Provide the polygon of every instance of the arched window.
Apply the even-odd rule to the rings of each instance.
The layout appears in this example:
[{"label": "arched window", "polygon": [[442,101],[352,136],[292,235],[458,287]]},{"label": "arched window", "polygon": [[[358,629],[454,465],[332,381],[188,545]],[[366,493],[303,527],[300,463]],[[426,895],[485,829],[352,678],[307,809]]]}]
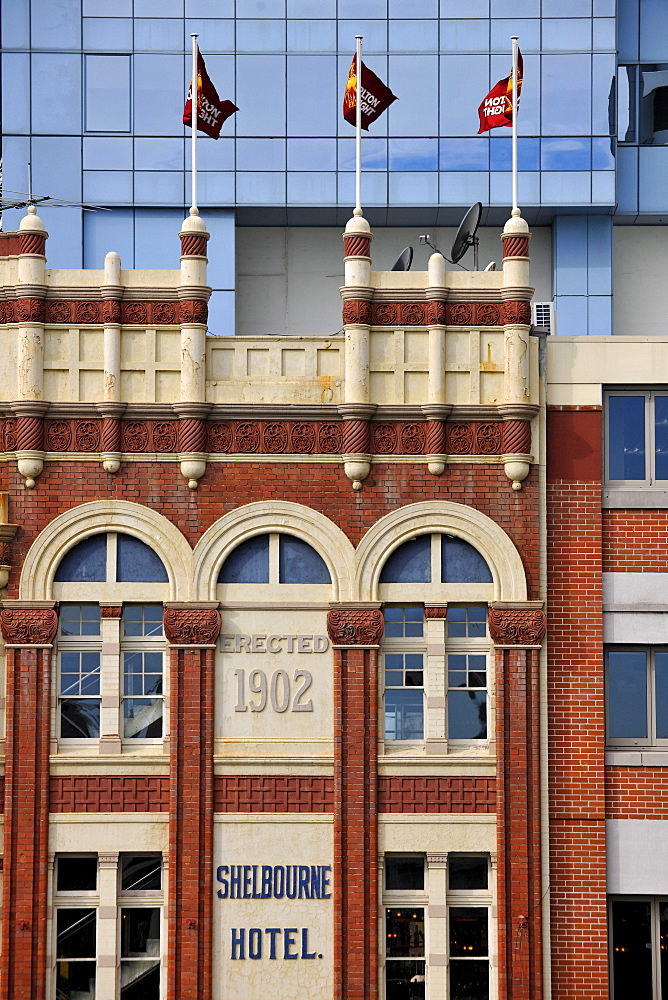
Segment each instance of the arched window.
[{"label": "arched window", "polygon": [[323,585],[331,584],[331,577],[325,562],[312,546],[297,537],[283,533],[269,533],[254,536],[240,543],[230,554],[222,565],[218,578],[218,584],[266,584]]},{"label": "arched window", "polygon": [[166,583],[168,578],[164,565],[155,552],[147,544],[132,536],[121,533],[106,533],[91,536],[78,543],[68,551],[58,566],[54,579],[55,583],[102,582],[135,583],[139,582]]},{"label": "arched window", "polygon": [[379,583],[431,583],[433,577],[443,583],[492,583],[492,576],[490,570],[482,555],[470,544],[464,540],[447,534],[437,535],[429,535],[425,534],[404,543],[392,552],[382,568]]}]

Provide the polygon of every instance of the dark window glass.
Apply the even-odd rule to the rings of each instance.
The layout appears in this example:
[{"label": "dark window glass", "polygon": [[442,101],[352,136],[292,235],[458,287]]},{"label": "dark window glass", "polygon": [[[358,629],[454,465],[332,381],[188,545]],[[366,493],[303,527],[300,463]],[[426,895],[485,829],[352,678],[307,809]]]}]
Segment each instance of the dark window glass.
[{"label": "dark window glass", "polygon": [[312,547],[302,540],[290,535],[279,534],[279,583],[292,584],[331,584],[330,574],[323,559]]},{"label": "dark window glass", "polygon": [[614,989],[615,998],[634,997],[640,1000],[651,1000],[653,995],[652,974],[651,923],[650,917],[651,905],[649,901],[635,901],[613,900],[612,905],[612,939],[611,943]]},{"label": "dark window glass", "polygon": [[641,396],[608,396],[609,466],[609,479],[614,480],[644,480],[646,476],[645,445],[645,398]]},{"label": "dark window glass", "polygon": [[57,967],[56,994],[59,1000],[89,1000],[95,996],[95,975],[96,965],[95,961],[74,961],[68,960],[63,962],[59,961]]},{"label": "dark window glass", "polygon": [[483,606],[461,606],[447,605],[447,632],[448,638],[485,638],[487,633],[486,629],[487,623],[487,608]]},{"label": "dark window glass", "polygon": [[56,914],[57,936],[57,958],[62,959],[94,958],[96,953],[96,910],[91,908],[58,908]]},{"label": "dark window glass", "polygon": [[88,604],[86,605],[61,605],[59,617],[60,635],[67,636],[100,635],[100,611],[98,605]]},{"label": "dark window glass", "polygon": [[269,583],[269,534],[264,534],[248,539],[235,548],[225,561],[218,576],[218,583]]},{"label": "dark window glass", "polygon": [[54,578],[56,582],[104,582],[106,578],[106,534],[98,534],[85,539],[68,551],[60,563],[58,567]]},{"label": "dark window glass", "polygon": [[449,1000],[489,1000],[489,965],[488,961],[475,960],[471,961],[455,961],[450,962],[450,985]]},{"label": "dark window glass", "polygon": [[484,907],[449,907],[450,942],[450,957],[473,957],[486,956],[488,952],[488,909]]},{"label": "dark window glass", "polygon": [[97,887],[97,857],[59,857],[57,861],[57,881],[56,885],[57,891],[94,891]]},{"label": "dark window glass", "polygon": [[413,957],[424,956],[425,952],[424,921],[424,911],[422,907],[405,906],[396,908],[387,908],[386,913],[386,957]]},{"label": "dark window glass", "polygon": [[608,715],[608,737],[614,739],[646,739],[648,735],[647,716],[647,653],[641,650],[625,650],[608,652],[607,689]]},{"label": "dark window glass", "polygon": [[136,891],[161,890],[162,859],[160,855],[138,855],[122,854],[120,858],[120,883],[122,891]]},{"label": "dark window glass", "polygon": [[100,733],[100,711],[99,700],[83,699],[70,700],[66,699],[61,701],[61,739],[99,738]]},{"label": "dark window glass", "polygon": [[429,535],[422,535],[401,545],[389,556],[382,569],[380,577],[380,583],[427,583],[431,581],[431,560],[430,556],[431,542]]},{"label": "dark window glass", "polygon": [[486,687],[487,683],[486,658],[485,654],[450,654],[447,658],[448,680],[447,710],[448,724],[448,736],[451,740],[466,739],[487,739],[487,719],[486,715],[487,701]]},{"label": "dark window glass", "polygon": [[385,862],[386,890],[424,890],[424,862],[422,857],[417,857],[388,857]]},{"label": "dark window glass", "polygon": [[385,994],[386,1000],[424,1000],[426,979],[425,970],[425,960],[395,960],[386,963],[386,989]]},{"label": "dark window glass", "polygon": [[168,582],[168,577],[163,563],[153,550],[147,545],[136,538],[125,534],[117,534],[117,582]]},{"label": "dark window glass", "polygon": [[656,395],[654,399],[654,426],[655,438],[654,443],[655,463],[654,478],[658,480],[668,479],[668,396],[662,396]]},{"label": "dark window glass", "polygon": [[387,689],[385,695],[385,740],[418,740],[424,738],[423,703],[423,692],[421,688]]},{"label": "dark window glass", "polygon": [[488,856],[461,856],[449,854],[448,859],[448,885],[451,890],[460,889],[466,890],[475,889],[488,889]]},{"label": "dark window glass", "polygon": [[123,908],[121,912],[121,1000],[160,1000],[160,911],[157,907]]},{"label": "dark window glass", "polygon": [[492,581],[491,573],[485,560],[475,548],[464,540],[446,535],[441,536],[442,558],[441,578],[442,582],[461,582],[486,583]]}]

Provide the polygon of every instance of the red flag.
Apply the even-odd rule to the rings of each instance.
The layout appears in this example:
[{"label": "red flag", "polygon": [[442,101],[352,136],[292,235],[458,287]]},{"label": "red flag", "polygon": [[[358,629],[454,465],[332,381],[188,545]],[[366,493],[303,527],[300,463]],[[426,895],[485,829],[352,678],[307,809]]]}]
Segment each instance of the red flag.
[{"label": "red flag", "polygon": [[[478,110],[480,124],[478,134],[501,125],[512,126],[512,70],[509,76],[499,81],[488,94],[480,105]],[[521,55],[518,51],[517,99],[519,108],[519,101],[521,93],[523,73],[523,60]]]},{"label": "red flag", "polygon": [[[197,51],[197,72],[198,76],[197,85],[197,129],[204,132],[213,138],[218,140],[223,122],[239,109],[229,100],[221,101],[206,71],[205,64],[200,52]],[[192,79],[185,104],[183,115],[183,123],[192,127]]]},{"label": "red flag", "polygon": [[[369,124],[376,120],[397,98],[385,84],[362,62],[361,91],[361,127],[368,131]],[[343,101],[343,118],[352,125],[356,126],[356,91],[357,83],[356,62],[357,58],[354,54],[350,69]]]}]

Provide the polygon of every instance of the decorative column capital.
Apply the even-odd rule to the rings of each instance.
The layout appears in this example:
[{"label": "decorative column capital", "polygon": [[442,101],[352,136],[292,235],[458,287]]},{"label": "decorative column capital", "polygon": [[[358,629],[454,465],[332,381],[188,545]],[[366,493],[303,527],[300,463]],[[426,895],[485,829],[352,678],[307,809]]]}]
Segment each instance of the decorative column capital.
[{"label": "decorative column capital", "polygon": [[540,646],[546,633],[547,621],[545,612],[539,608],[530,606],[521,608],[496,607],[491,606],[488,617],[490,634],[494,643],[503,646],[533,647]]},{"label": "decorative column capital", "polygon": [[351,647],[358,646],[374,646],[378,645],[382,637],[384,629],[384,620],[382,612],[378,609],[364,608],[340,608],[329,610],[327,617],[327,626],[328,636],[334,645]]},{"label": "decorative column capital", "polygon": [[447,603],[436,605],[435,604],[425,605],[425,619],[429,620],[438,619],[446,619],[447,615]]},{"label": "decorative column capital", "polygon": [[221,616],[216,606],[204,606],[182,605],[177,607],[166,606],[164,613],[164,629],[168,642],[174,645],[191,646],[209,646],[215,644],[221,629]]},{"label": "decorative column capital", "polygon": [[100,615],[101,619],[121,619],[123,608],[122,604],[109,604],[100,602]]},{"label": "decorative column capital", "polygon": [[0,613],[0,629],[5,642],[11,645],[25,646],[36,645],[52,645],[58,626],[58,617],[53,607],[36,607],[8,608],[4,607]]}]

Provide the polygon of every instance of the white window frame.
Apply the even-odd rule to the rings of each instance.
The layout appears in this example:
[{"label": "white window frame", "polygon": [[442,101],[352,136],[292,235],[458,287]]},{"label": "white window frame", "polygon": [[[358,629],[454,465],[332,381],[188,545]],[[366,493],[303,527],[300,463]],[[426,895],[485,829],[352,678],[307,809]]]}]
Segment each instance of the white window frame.
[{"label": "white window frame", "polygon": [[[647,748],[666,749],[668,745],[668,738],[656,738],[655,667],[655,653],[660,652],[668,654],[668,647],[660,644],[623,644],[606,646],[604,653],[605,657],[605,709],[606,747],[613,749],[638,747]],[[616,652],[641,652],[645,654],[646,674],[646,702],[648,737],[637,737],[614,738],[609,735],[609,693],[608,670],[609,654]]]},{"label": "white window frame", "polygon": [[[668,479],[656,479],[655,474],[655,453],[656,445],[655,438],[654,399],[661,397],[668,397],[668,390],[661,389],[653,390],[638,387],[638,389],[607,389],[604,394],[604,476],[606,488],[615,489],[657,489],[666,490],[668,486]],[[643,479],[613,479],[610,475],[610,445],[611,441],[610,424],[610,411],[609,400],[613,397],[644,397],[645,449],[645,475]]]}]

